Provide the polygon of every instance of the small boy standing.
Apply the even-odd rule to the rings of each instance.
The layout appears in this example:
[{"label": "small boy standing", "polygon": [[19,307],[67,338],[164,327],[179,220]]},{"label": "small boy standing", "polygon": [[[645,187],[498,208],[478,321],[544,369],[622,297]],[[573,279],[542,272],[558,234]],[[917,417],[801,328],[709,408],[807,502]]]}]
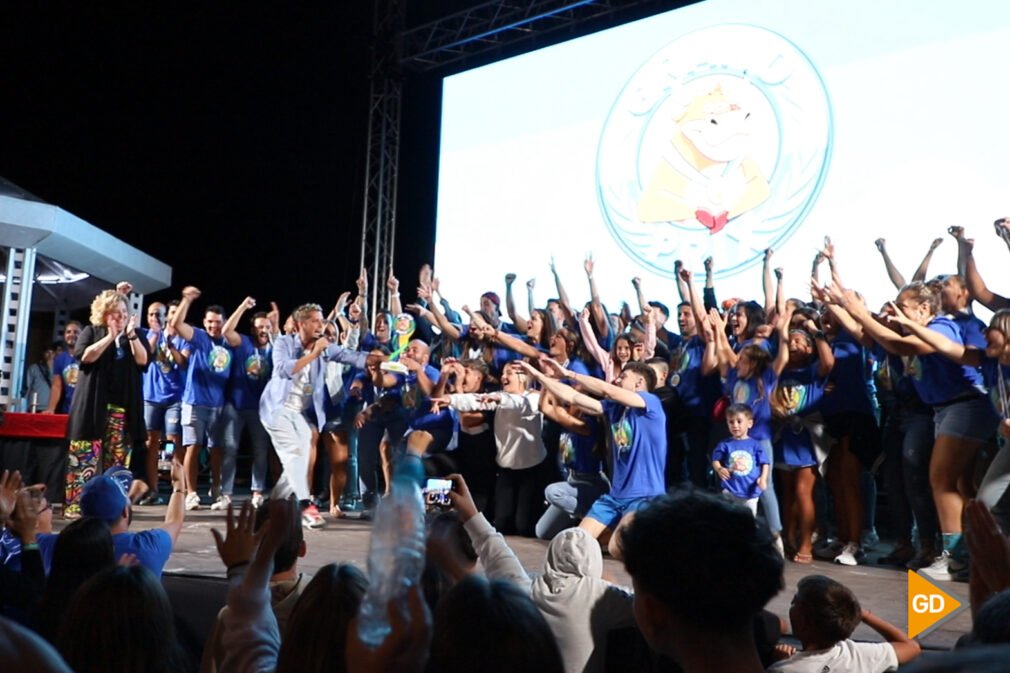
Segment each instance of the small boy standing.
[{"label": "small boy standing", "polygon": [[749,507],[756,516],[758,498],[767,487],[770,468],[770,461],[760,441],[750,438],[748,433],[754,424],[753,410],[746,404],[731,404],[726,411],[726,421],[731,437],[719,443],[713,452],[712,467],[722,482],[722,491],[724,495]]},{"label": "small boy standing", "polygon": [[[891,671],[919,656],[921,649],[918,642],[908,638],[900,629],[862,608],[851,590],[833,579],[812,574],[800,580],[789,613],[793,634],[801,643],[802,649],[788,658],[772,665],[768,671],[796,673],[820,673],[824,671],[846,671],[854,673],[881,673]],[[884,637],[887,642],[855,642],[849,638],[859,623],[864,623]]]}]

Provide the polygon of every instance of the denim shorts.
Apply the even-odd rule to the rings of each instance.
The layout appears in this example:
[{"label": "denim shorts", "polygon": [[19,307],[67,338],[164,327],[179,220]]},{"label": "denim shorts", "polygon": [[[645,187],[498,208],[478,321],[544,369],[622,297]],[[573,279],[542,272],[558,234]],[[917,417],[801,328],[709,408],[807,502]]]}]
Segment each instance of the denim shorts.
[{"label": "denim shorts", "polygon": [[181,402],[167,403],[155,403],[144,401],[144,413],[146,428],[150,431],[159,431],[168,436],[178,437],[181,430]]},{"label": "denim shorts", "polygon": [[999,420],[986,397],[980,396],[943,405],[934,406],[934,424],[936,437],[945,436],[979,442],[986,442],[991,438],[997,427]]},{"label": "denim shorts", "polygon": [[205,446],[212,448],[218,446],[219,432],[218,426],[221,415],[221,408],[183,404],[181,416],[183,435],[183,446]]},{"label": "denim shorts", "polygon": [[592,505],[585,517],[595,520],[611,529],[616,527],[624,515],[641,509],[651,501],[654,497],[624,498],[615,498],[607,494],[600,496]]}]

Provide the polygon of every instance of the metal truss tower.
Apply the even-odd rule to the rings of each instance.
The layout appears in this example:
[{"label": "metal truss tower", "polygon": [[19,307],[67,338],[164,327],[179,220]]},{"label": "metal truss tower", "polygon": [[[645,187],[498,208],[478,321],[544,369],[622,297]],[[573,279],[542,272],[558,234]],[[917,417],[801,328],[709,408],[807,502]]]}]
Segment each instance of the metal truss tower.
[{"label": "metal truss tower", "polygon": [[403,75],[406,71],[422,72],[462,65],[469,59],[525,41],[581,26],[601,28],[616,24],[617,15],[652,8],[656,11],[691,3],[672,0],[493,0],[477,4],[470,8],[409,29],[405,28],[406,0],[374,0],[372,62],[370,77],[369,115],[360,265],[367,268],[371,293],[367,310],[373,325],[376,312],[390,305],[384,282],[392,266],[395,247],[396,210],[402,88]]}]

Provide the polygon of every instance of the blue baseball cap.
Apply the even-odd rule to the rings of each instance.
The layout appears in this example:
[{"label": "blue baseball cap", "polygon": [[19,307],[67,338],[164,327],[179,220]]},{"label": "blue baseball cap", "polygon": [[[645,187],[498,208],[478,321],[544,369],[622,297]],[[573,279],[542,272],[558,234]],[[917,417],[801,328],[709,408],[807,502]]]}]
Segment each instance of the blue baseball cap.
[{"label": "blue baseball cap", "polygon": [[106,520],[118,519],[122,511],[129,505],[128,491],[134,475],[127,469],[122,467],[115,467],[100,475],[95,476],[85,484],[81,498],[81,511],[84,516],[91,516]]}]

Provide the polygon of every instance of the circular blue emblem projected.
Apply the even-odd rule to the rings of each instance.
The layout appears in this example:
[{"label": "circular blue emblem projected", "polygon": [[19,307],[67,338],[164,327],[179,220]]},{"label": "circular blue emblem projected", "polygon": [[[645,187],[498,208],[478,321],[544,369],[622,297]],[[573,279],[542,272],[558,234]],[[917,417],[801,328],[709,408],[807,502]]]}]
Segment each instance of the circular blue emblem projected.
[{"label": "circular blue emblem projected", "polygon": [[597,153],[597,189],[603,215],[615,240],[633,260],[660,275],[672,277],[675,259],[696,260],[712,255],[719,259],[717,277],[731,276],[758,262],[766,248],[781,246],[803,220],[814,201],[825,176],[831,147],[831,112],[826,88],[812,63],[794,44],[772,31],[748,25],[718,25],[682,36],[653,56],[631,78],[617,98],[604,125]]}]

